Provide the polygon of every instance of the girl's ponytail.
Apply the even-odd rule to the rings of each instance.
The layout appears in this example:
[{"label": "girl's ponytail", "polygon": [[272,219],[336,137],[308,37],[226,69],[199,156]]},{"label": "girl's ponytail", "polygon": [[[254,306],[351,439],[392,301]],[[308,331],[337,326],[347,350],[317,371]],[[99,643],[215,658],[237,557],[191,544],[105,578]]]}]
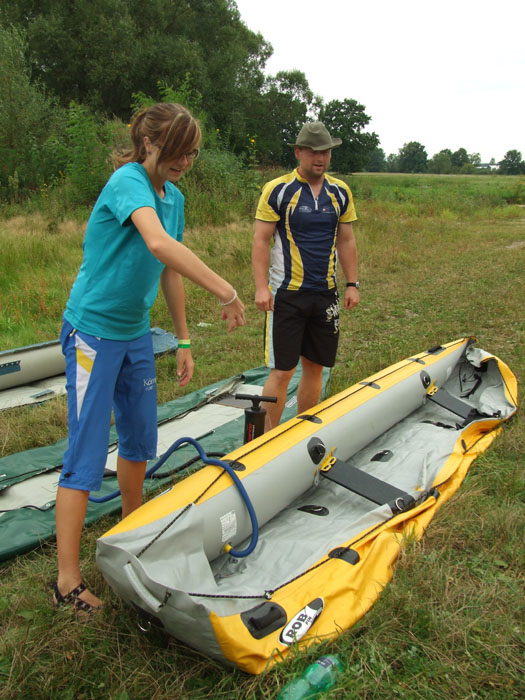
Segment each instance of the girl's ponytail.
[{"label": "girl's ponytail", "polygon": [[135,162],[142,163],[146,157],[146,151],[144,143],[144,137],[148,137],[151,143],[159,147],[159,162],[172,159],[191,152],[200,146],[201,132],[198,122],[184,106],[176,103],[159,103],[152,106],[143,108],[135,113],[130,126],[131,148],[123,152],[113,152],[112,159],[116,169],[129,162]]}]

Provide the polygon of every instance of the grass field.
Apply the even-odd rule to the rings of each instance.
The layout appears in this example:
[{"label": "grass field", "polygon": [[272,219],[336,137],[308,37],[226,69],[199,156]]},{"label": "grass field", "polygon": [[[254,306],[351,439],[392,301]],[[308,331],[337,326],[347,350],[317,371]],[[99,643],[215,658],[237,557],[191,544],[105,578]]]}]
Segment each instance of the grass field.
[{"label": "grass field", "polygon": [[[518,413],[484,455],[474,463],[461,489],[438,513],[421,541],[408,544],[397,564],[394,578],[370,612],[352,629],[332,643],[298,656],[256,678],[228,670],[156,632],[146,636],[138,630],[135,616],[106,588],[93,560],[96,540],[115,520],[108,518],[87,530],[82,549],[83,571],[92,588],[107,602],[103,613],[87,625],[51,608],[47,583],[56,576],[54,543],[0,566],[0,699],[113,700],[272,699],[280,686],[302,671],[321,651],[341,654],[344,670],[329,698],[486,699],[524,698],[524,496],[523,457],[525,445],[523,422]],[[348,178],[355,195],[359,221],[355,226],[360,260],[361,302],[356,310],[343,314],[340,348],[330,387],[332,394],[392,363],[431,346],[468,335],[477,336],[479,346],[501,357],[522,381],[525,376],[524,320],[525,220],[525,181],[517,177],[409,176],[359,174]],[[80,262],[84,220],[67,218],[50,227],[49,214],[31,213],[0,220],[0,350],[58,337],[63,307]],[[186,284],[188,317],[197,372],[186,392],[262,363],[262,316],[254,307],[250,260],[252,223],[244,218],[218,228],[198,224],[186,232],[185,243],[235,285],[247,308],[247,326],[229,335],[225,332],[216,301],[195,285]],[[44,404],[0,413],[0,456],[54,442],[68,433],[65,400],[57,398]],[[158,360],[159,402],[179,396],[173,356]],[[151,323],[170,330],[169,315],[160,298],[153,308]]]}]

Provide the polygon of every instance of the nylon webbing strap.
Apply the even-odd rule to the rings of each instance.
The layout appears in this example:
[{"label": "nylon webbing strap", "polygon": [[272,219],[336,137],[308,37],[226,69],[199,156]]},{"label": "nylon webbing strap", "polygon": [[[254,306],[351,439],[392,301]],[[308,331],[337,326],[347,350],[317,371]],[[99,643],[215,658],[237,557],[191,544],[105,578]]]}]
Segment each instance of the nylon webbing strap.
[{"label": "nylon webbing strap", "polygon": [[408,493],[378,478],[350,465],[342,460],[336,459],[332,466],[326,470],[321,470],[322,476],[367,499],[379,505],[388,504],[394,513],[402,512],[415,506],[415,499]]},{"label": "nylon webbing strap", "polygon": [[464,401],[453,396],[443,389],[438,389],[427,393],[428,399],[443,408],[453,413],[463,419],[463,427],[472,421],[482,417],[478,410]]}]

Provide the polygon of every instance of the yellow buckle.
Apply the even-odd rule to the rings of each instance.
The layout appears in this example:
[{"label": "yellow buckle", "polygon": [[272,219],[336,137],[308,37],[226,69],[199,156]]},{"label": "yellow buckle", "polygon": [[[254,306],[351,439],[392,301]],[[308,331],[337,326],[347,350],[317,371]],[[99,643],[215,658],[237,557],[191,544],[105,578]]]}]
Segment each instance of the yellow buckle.
[{"label": "yellow buckle", "polygon": [[322,471],[327,471],[336,463],[336,458],[334,454],[336,447],[334,447],[327,455],[321,464],[320,469]]}]

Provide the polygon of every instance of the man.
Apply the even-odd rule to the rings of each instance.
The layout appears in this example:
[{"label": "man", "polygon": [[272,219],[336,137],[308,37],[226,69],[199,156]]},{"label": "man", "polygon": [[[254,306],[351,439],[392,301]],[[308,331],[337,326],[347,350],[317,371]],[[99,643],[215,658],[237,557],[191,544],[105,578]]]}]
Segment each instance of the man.
[{"label": "man", "polygon": [[[277,404],[267,403],[266,430],[278,426],[285,403],[288,385],[300,358],[302,371],[297,397],[299,414],[318,403],[321,394],[323,366],[334,366],[339,334],[339,299],[335,276],[337,258],[347,281],[344,299],[344,309],[353,309],[359,302],[356,244],[351,224],[356,218],[351,191],[345,183],[327,174],[333,148],[342,144],[341,138],[332,138],[322,122],[310,122],[303,126],[293,147],[299,165],[294,171],[267,183],[264,187],[257,209],[252,254],[252,262],[256,287],[255,302],[258,309],[266,312],[265,335],[265,360],[270,372],[262,394],[277,397]],[[270,262],[269,283],[267,278]]]}]

